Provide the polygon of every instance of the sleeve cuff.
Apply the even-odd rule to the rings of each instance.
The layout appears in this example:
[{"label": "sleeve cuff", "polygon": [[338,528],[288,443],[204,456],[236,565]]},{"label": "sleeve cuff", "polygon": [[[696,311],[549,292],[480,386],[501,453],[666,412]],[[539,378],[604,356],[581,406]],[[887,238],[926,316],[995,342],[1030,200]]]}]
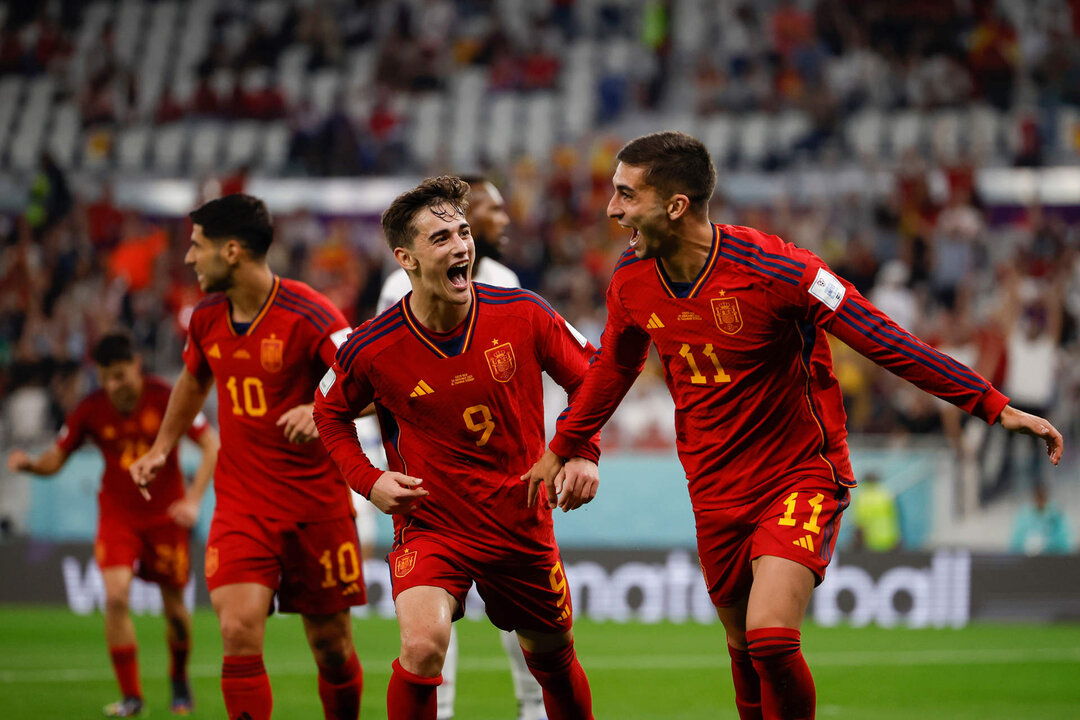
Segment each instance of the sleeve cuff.
[{"label": "sleeve cuff", "polygon": [[981,398],[973,414],[985,420],[989,424],[995,424],[1002,410],[1009,404],[1009,398],[992,386]]}]

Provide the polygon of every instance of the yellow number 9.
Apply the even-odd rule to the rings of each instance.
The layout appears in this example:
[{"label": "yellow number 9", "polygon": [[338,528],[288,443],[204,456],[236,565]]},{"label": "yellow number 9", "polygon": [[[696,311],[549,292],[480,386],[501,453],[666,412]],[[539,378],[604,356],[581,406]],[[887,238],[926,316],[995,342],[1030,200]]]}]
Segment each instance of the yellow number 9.
[{"label": "yellow number 9", "polygon": [[[486,405],[475,405],[466,409],[463,414],[463,419],[468,430],[475,432],[481,432],[482,436],[476,441],[476,446],[481,447],[487,444],[495,428],[491,413],[489,409]],[[482,418],[482,422],[477,422],[474,418],[474,413],[479,413]]]}]

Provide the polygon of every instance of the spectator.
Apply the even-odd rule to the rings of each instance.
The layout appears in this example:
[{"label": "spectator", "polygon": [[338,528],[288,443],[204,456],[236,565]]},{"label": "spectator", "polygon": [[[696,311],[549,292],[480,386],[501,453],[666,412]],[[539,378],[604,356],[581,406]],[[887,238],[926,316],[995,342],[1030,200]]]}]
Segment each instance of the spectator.
[{"label": "spectator", "polygon": [[1068,554],[1072,546],[1071,529],[1067,517],[1057,505],[1049,500],[1048,490],[1043,484],[1033,487],[1031,502],[1024,505],[1014,518],[1012,533],[1008,548],[1013,552],[1030,555],[1049,554]]},{"label": "spectator", "polygon": [[873,552],[888,552],[898,549],[901,544],[900,512],[896,497],[882,481],[877,473],[871,472],[866,475],[860,484],[858,493],[854,495],[853,507],[855,526],[855,547]]}]

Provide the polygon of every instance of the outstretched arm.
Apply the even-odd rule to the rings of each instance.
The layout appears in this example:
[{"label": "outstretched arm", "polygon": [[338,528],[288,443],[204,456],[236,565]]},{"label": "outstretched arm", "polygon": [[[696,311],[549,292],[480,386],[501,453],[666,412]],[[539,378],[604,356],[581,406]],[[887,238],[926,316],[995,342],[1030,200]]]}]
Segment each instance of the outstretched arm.
[{"label": "outstretched arm", "polygon": [[1008,405],[1001,412],[998,419],[1002,427],[1010,431],[1038,437],[1045,441],[1047,454],[1052,464],[1058,465],[1063,452],[1063,438],[1061,434],[1050,422],[1045,419],[1016,409]]},{"label": "outstretched arm", "polygon": [[11,472],[26,472],[40,476],[49,476],[54,474],[62,468],[70,455],[55,443],[36,459],[32,458],[24,451],[20,449],[15,449],[8,455],[8,467]]}]

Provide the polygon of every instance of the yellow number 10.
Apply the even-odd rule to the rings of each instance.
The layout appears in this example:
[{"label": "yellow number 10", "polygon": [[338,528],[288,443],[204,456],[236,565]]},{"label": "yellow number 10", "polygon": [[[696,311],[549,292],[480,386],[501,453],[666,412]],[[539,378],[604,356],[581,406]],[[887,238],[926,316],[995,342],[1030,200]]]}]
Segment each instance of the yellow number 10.
[{"label": "yellow number 10", "polygon": [[[691,384],[707,384],[708,378],[700,371],[690,344],[684,343],[678,353],[685,358],[691,370]],[[712,363],[716,371],[711,380],[715,383],[726,383],[731,381],[731,377],[723,369],[711,343],[705,345],[702,352]]]},{"label": "yellow number 10", "polygon": [[254,377],[245,377],[240,384],[243,396],[243,407],[241,407],[237,380],[235,376],[230,376],[226,383],[232,403],[232,411],[234,415],[247,415],[253,417],[260,417],[266,414],[267,410],[266,398],[261,379]]}]

